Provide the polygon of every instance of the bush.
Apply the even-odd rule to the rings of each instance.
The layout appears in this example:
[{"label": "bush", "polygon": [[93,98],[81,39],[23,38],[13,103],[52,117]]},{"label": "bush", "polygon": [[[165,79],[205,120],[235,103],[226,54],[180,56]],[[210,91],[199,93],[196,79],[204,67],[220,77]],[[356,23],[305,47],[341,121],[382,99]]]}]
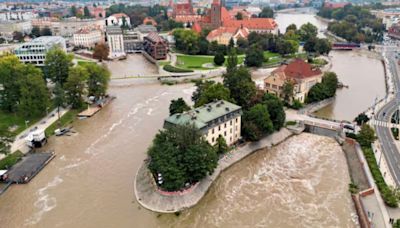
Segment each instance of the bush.
[{"label": "bush", "polygon": [[14,165],[19,161],[20,161],[23,156],[23,154],[19,151],[17,151],[13,153],[6,156],[4,159],[0,160],[0,170],[8,169],[12,167]]},{"label": "bush", "polygon": [[297,122],[295,121],[287,121],[286,124],[286,126],[293,126],[297,124]]},{"label": "bush", "polygon": [[225,61],[225,57],[224,57],[223,53],[219,52],[215,55],[214,60],[215,65],[220,66],[222,66],[223,65]]},{"label": "bush", "polygon": [[398,207],[398,201],[394,193],[389,187],[386,183],[380,171],[375,158],[374,153],[371,147],[363,147],[362,149],[373,177],[377,185],[382,197],[384,201],[389,207],[393,207],[394,208]]},{"label": "bush", "polygon": [[175,67],[171,65],[167,64],[169,65],[165,65],[163,68],[165,71],[175,73],[186,73],[195,72],[192,70],[184,69]]},{"label": "bush", "polygon": [[291,107],[292,108],[296,110],[298,110],[304,107],[303,106],[303,105],[299,100],[295,99],[292,104]]}]

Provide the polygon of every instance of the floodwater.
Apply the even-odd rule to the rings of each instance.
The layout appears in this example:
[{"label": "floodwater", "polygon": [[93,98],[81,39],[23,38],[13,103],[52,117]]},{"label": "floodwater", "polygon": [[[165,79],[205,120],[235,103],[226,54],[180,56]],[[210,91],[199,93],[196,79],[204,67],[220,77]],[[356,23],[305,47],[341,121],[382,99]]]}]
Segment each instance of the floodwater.
[{"label": "floodwater", "polygon": [[332,67],[331,71],[335,72],[338,76],[339,81],[350,87],[346,88],[338,89],[334,103],[316,112],[316,115],[335,119],[353,121],[356,116],[374,104],[378,100],[384,97],[386,93],[385,86],[384,68],[382,62],[378,59],[364,50],[359,51],[332,51],[329,55],[332,61]]},{"label": "floodwater", "polygon": [[194,89],[192,84],[172,86],[150,85],[113,86],[109,92],[118,98],[92,118],[75,122],[74,128],[78,133],[69,137],[55,137],[51,138],[47,149],[55,149],[57,156],[45,169],[28,184],[12,186],[7,192],[0,197],[0,227],[159,227],[253,227],[259,225],[294,227],[311,227],[333,224],[337,227],[352,227],[352,206],[347,189],[349,177],[343,154],[339,146],[331,139],[307,134],[296,136],[272,150],[258,152],[227,170],[213,186],[210,192],[198,206],[183,213],[178,218],[174,215],[165,215],[159,216],[140,207],[135,199],[133,191],[133,181],[135,173],[146,156],[146,150],[157,131],[162,127],[163,119],[168,113],[169,100],[183,96],[188,102]]},{"label": "floodwater", "polygon": [[163,120],[168,114],[169,100],[182,97],[188,102],[194,89],[192,84],[169,86],[163,86],[156,84],[135,84],[135,78],[111,82],[110,93],[118,98],[91,119],[75,121],[74,128],[77,133],[72,136],[52,137],[46,149],[56,151],[57,157],[28,184],[13,186],[0,196],[0,227],[12,228],[29,227],[83,227],[88,228],[97,227],[265,227],[354,227],[352,203],[347,189],[349,177],[344,156],[339,146],[331,139],[308,134],[296,136],[268,151],[260,151],[238,163],[223,173],[200,203],[195,207],[184,212],[180,216],[156,214],[141,208],[135,199],[133,191],[133,182],[135,174],[146,155],[146,151],[153,137],[162,126]]},{"label": "floodwater", "polygon": [[355,213],[352,205],[352,201],[348,192],[349,176],[345,158],[341,148],[333,139],[304,133],[291,138],[273,149],[259,151],[235,165],[222,174],[199,205],[183,213],[178,217],[171,215],[164,215],[160,217],[160,223],[169,227],[285,227],[355,227],[354,217]]},{"label": "floodwater", "polygon": [[[345,120],[352,121],[360,113],[364,111],[369,107],[373,105],[376,99],[382,99],[385,95],[385,89],[384,68],[376,53],[371,53],[365,50],[359,51],[332,51],[329,55],[333,65],[330,71],[337,73],[339,81],[348,86],[350,88],[338,89],[334,103],[317,112],[316,115],[339,120]],[[327,24],[316,17],[312,14],[295,13],[287,14],[277,13],[276,20],[281,32],[285,31],[287,26],[292,23],[296,24],[298,28],[303,24],[309,22],[318,27],[320,37],[323,37],[322,31],[326,30]]]},{"label": "floodwater", "polygon": [[156,66],[148,61],[142,54],[128,54],[126,59],[118,61],[119,60],[105,62],[110,71],[113,78],[119,78],[143,76],[152,76],[158,74],[158,70]]}]

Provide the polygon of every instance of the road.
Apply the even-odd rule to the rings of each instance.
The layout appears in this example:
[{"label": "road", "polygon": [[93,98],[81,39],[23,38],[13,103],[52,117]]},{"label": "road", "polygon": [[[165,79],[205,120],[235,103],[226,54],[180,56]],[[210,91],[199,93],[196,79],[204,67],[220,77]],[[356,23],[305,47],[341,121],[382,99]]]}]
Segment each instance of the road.
[{"label": "road", "polygon": [[[392,176],[395,181],[397,186],[400,186],[400,153],[398,149],[395,144],[390,128],[382,126],[375,126],[377,136],[382,146],[384,156],[387,162]],[[400,94],[399,87],[400,89],[399,68],[395,56],[398,49],[391,47],[384,47],[384,51],[389,61],[389,68],[393,75],[394,88],[395,94],[395,98],[389,102],[375,114],[375,119],[386,122],[390,122],[391,117],[393,113],[397,110],[400,104]]]}]

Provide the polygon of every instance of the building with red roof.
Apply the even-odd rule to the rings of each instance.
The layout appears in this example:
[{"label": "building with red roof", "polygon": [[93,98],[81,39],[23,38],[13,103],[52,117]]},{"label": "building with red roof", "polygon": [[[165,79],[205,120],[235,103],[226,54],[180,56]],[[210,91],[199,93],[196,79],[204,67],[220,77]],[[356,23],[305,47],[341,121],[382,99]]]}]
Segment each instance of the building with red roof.
[{"label": "building with red roof", "polygon": [[304,102],[307,95],[312,86],[322,81],[322,72],[319,68],[315,68],[310,64],[301,59],[296,59],[291,62],[287,64],[282,65],[272,72],[264,81],[265,89],[267,93],[271,93],[283,98],[282,89],[283,91],[283,86],[288,80],[294,84],[293,98],[299,100],[300,102]]},{"label": "building with red roof", "polygon": [[144,40],[143,47],[145,52],[149,55],[155,60],[164,60],[167,58],[168,48],[168,42],[157,33],[156,32],[152,32],[144,38]]},{"label": "building with red roof", "polygon": [[210,42],[216,41],[219,45],[220,44],[228,45],[231,39],[235,42],[233,43],[236,44],[238,39],[240,38],[247,39],[248,36],[250,32],[247,28],[224,27],[223,27],[219,27],[208,34],[207,39]]},{"label": "building with red roof", "polygon": [[151,17],[147,17],[143,20],[143,24],[146,25],[151,25],[155,27],[157,26],[157,22]]},{"label": "building with red roof", "polygon": [[346,7],[344,6],[351,4],[347,2],[325,2],[324,4],[324,8],[335,9],[341,8]]}]

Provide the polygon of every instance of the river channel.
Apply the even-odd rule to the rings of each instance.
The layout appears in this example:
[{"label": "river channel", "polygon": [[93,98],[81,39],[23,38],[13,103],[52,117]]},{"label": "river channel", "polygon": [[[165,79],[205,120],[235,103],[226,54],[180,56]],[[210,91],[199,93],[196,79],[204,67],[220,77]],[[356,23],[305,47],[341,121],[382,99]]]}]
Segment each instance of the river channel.
[{"label": "river channel", "polygon": [[[52,137],[46,149],[56,151],[57,157],[27,185],[14,185],[0,197],[0,227],[12,228],[29,227],[154,227],[350,227],[356,226],[354,222],[354,212],[348,191],[349,177],[344,156],[339,146],[331,139],[308,134],[293,137],[285,142],[274,148],[257,152],[225,171],[198,205],[184,212],[180,216],[156,214],[141,208],[135,200],[133,188],[134,175],[146,156],[146,151],[153,137],[162,126],[163,120],[168,114],[168,106],[171,99],[182,97],[189,102],[194,88],[192,84],[165,86],[157,84],[135,84],[135,78],[111,82],[110,93],[118,98],[92,118],[74,122],[74,128],[77,133],[69,137]],[[299,21],[295,15],[292,21]]]}]

